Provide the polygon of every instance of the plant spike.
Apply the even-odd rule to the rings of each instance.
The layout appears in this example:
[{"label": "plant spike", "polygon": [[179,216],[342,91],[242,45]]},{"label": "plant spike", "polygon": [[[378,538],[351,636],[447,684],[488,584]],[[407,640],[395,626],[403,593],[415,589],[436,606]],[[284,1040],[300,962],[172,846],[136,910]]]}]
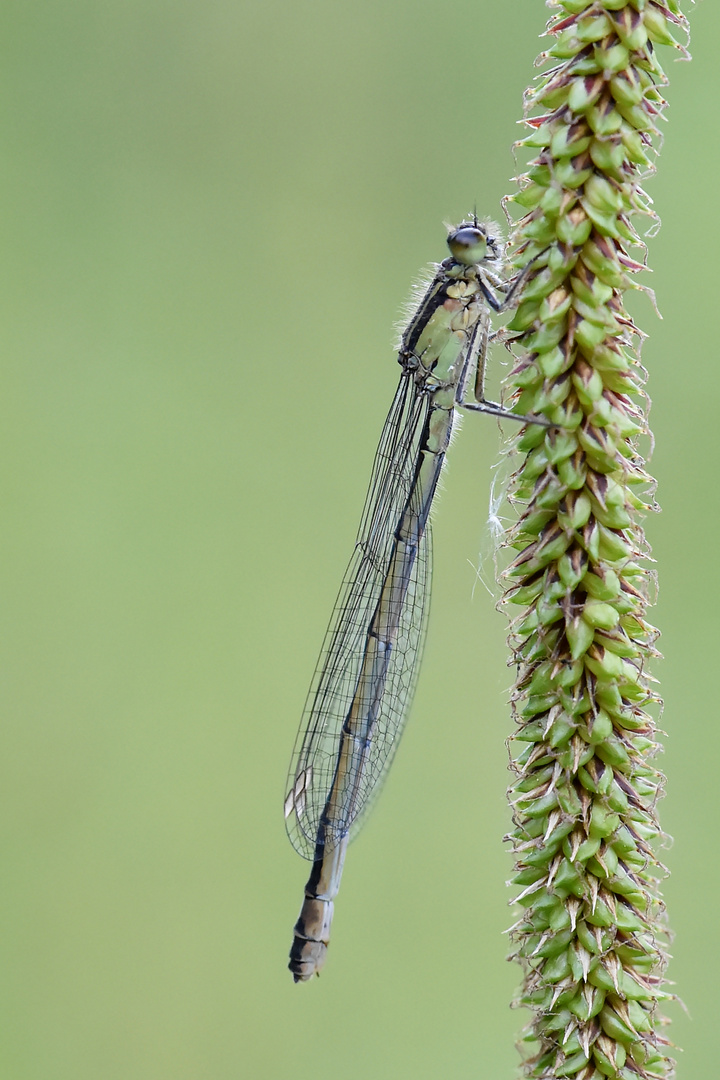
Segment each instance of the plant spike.
[{"label": "plant spike", "polygon": [[516,412],[544,415],[555,427],[527,426],[514,446],[525,457],[510,481],[509,496],[520,512],[507,543],[518,553],[505,574],[505,602],[520,607],[509,636],[517,677],[511,700],[518,728],[511,741],[514,875],[523,914],[512,930],[513,954],[525,972],[517,1003],[533,1014],[522,1041],[525,1076],[536,1078],[655,1080],[673,1075],[658,1004],[673,996],[663,987],[668,933],[657,880],[665,873],[654,851],[662,836],[654,810],[664,782],[653,761],[660,749],[653,715],[659,703],[648,668],[657,634],[645,617],[652,579],[640,516],[652,507],[652,484],[637,444],[648,433],[639,348],[643,336],[623,307],[625,290],[642,288],[632,276],[644,267],[628,250],[642,244],[632,222],[639,215],[656,218],[639,181],[653,171],[658,119],[666,105],[660,89],[668,82],[657,59],[656,45],[668,45],[687,55],[674,36],[688,29],[676,0],[548,0],[557,11],[546,31],[555,42],[539,59],[556,64],[526,96],[526,122],[532,132],[518,144],[536,154],[508,201],[523,213],[512,234],[517,267],[536,259],[509,329],[520,358],[508,380]]}]

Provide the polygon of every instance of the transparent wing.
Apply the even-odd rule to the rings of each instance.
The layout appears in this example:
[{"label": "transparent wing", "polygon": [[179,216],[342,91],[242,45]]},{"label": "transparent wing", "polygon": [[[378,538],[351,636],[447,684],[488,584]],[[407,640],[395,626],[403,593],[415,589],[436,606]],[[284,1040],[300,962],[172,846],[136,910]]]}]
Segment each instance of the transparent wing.
[{"label": "transparent wing", "polygon": [[[409,586],[401,612],[397,639],[389,667],[384,693],[378,714],[377,725],[360,786],[358,802],[353,805],[349,823],[350,840],[357,835],[380,791],[395,754],[411,706],[419,672],[426,633],[430,601],[432,569],[432,534],[429,522],[422,535],[411,574]],[[342,834],[341,828],[334,839],[338,842]]]},{"label": "transparent wing", "polygon": [[[354,553],[345,574],[309,692],[290,767],[285,813],[289,837],[297,851],[306,858],[313,859],[320,821],[334,777],[340,749],[342,727],[355,697],[368,639],[368,631],[385,585],[394,547],[396,530],[408,503],[419,497],[413,489],[420,443],[428,408],[427,395],[417,391],[411,376],[403,374],[381,435]],[[416,679],[426,623],[431,565],[431,543],[429,527],[422,530],[398,614],[397,634],[392,648],[368,751],[359,780],[342,807],[335,809],[332,827],[324,832],[325,845],[332,848],[349,830],[354,836],[389,767],[407,715]]]}]

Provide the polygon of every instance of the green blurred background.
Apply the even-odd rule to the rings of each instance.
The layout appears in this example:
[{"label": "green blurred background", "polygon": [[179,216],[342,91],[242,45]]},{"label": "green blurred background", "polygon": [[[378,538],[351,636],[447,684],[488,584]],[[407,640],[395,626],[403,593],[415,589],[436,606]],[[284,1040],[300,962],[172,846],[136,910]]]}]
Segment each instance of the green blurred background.
[{"label": "green blurred background", "polygon": [[[354,536],[374,447],[396,380],[391,328],[420,266],[444,256],[443,222],[473,209],[496,216],[513,170],[509,148],[547,12],[541,0],[306,2],[10,0],[3,18],[2,119],[4,638],[0,1075],[8,1080],[169,1080],[512,1077],[520,1016],[507,1008],[519,972],[505,963],[509,862],[500,840],[507,827],[505,622],[474,573],[480,548],[487,548],[488,479],[501,442],[496,424],[471,417],[453,447],[436,524],[436,575],[428,644],[411,723],[383,797],[347,863],[326,973],[311,985],[295,987],[284,965],[307,871],[285,839],[281,811],[286,765],[322,634]],[[672,973],[693,1019],[674,1006],[672,1036],[685,1048],[680,1077],[714,1076],[717,996],[717,564],[720,371],[713,343],[718,291],[716,186],[720,152],[711,104],[719,89],[720,10],[709,2],[694,9],[694,64],[663,63],[671,75],[669,124],[658,176],[647,185],[665,225],[649,250],[663,323],[643,297],[633,308],[645,330],[662,515],[646,523],[659,565],[667,753],[663,825],[675,837],[666,894],[677,938]]]}]

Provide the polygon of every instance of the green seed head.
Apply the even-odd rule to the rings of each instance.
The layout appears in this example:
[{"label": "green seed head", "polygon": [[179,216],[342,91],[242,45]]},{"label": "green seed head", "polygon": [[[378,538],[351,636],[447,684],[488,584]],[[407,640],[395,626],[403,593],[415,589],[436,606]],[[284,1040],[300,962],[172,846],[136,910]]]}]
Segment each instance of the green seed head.
[{"label": "green seed head", "polygon": [[649,672],[657,633],[645,618],[652,585],[640,516],[652,502],[638,438],[647,434],[638,346],[643,336],[627,313],[624,295],[645,263],[632,217],[653,215],[639,182],[653,167],[657,119],[665,104],[659,90],[667,83],[652,42],[684,51],[671,36],[686,25],[675,0],[556,0],[548,30],[555,43],[542,58],[555,64],[526,97],[530,109],[539,109],[522,144],[533,156],[511,201],[521,215],[512,234],[518,268],[531,263],[511,324],[517,363],[508,381],[517,411],[543,415],[555,427],[527,427],[515,444],[521,459],[508,492],[519,516],[507,539],[514,558],[506,573],[506,603],[513,604],[510,643],[518,676],[511,698],[518,728],[513,743],[513,847],[521,917],[511,936],[525,978],[517,999],[534,1014],[523,1038],[525,1076],[541,1079],[661,1080],[673,1074],[657,1005],[669,996],[663,988],[666,930],[658,883],[664,871],[653,850],[661,836],[654,809],[664,780],[651,761],[659,749],[653,713],[658,701]]}]

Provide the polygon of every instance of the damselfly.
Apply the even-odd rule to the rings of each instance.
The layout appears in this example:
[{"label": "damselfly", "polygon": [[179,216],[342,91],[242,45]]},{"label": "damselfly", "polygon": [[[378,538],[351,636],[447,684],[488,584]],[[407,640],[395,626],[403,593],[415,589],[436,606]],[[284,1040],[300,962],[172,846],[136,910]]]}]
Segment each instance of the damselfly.
[{"label": "damselfly", "polygon": [[[297,983],[317,974],[325,961],[331,921],[348,842],[354,836],[389,767],[404,724],[414,688],[424,636],[431,568],[431,535],[429,517],[457,409],[463,408],[528,422],[545,422],[513,413],[484,398],[485,363],[489,336],[489,310],[499,312],[511,306],[525,277],[525,271],[509,282],[503,279],[503,250],[493,223],[479,223],[475,217],[448,232],[449,257],[438,267],[401,337],[398,358],[402,373],[379,443],[354,552],[342,584],[309,693],[292,760],[285,809],[289,836],[296,850],[313,863],[290,955],[290,969]],[[475,401],[464,400],[472,382]]]}]

